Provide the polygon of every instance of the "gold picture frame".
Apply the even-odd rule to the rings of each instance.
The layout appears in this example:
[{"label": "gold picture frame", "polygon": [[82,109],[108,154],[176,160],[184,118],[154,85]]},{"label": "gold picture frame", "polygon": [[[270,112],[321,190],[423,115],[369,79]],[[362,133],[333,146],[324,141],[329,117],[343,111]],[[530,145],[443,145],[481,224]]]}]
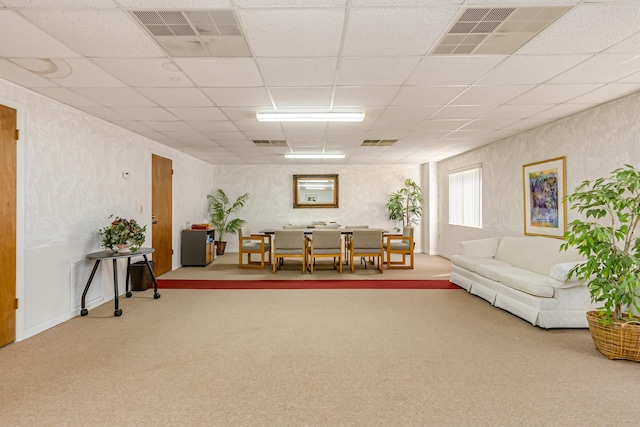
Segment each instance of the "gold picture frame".
[{"label": "gold picture frame", "polygon": [[566,156],[523,165],[524,226],[524,234],[532,236],[542,236],[556,238],[563,238],[566,228],[566,206],[563,200],[566,193]]},{"label": "gold picture frame", "polygon": [[339,180],[337,174],[322,174],[320,175],[293,175],[293,208],[339,208]]}]

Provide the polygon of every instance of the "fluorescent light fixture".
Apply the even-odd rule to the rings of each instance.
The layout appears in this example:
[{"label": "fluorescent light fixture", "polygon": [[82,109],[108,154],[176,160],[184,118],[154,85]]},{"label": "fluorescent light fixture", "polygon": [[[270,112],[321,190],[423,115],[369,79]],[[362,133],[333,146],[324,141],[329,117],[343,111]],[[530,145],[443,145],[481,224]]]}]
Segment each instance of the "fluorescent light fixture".
[{"label": "fluorescent light fixture", "polygon": [[342,159],[346,156],[343,154],[284,154],[285,158],[290,159]]},{"label": "fluorescent light fixture", "polygon": [[362,122],[365,116],[365,112],[331,112],[317,113],[310,112],[306,113],[302,112],[296,113],[280,113],[258,112],[256,115],[258,121],[265,122]]}]

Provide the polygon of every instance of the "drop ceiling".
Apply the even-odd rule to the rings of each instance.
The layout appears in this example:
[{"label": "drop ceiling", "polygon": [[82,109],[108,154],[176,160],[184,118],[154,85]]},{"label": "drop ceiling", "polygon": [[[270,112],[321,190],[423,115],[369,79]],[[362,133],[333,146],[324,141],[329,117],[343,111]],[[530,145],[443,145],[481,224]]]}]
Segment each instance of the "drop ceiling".
[{"label": "drop ceiling", "polygon": [[[240,165],[314,163],[318,160],[286,160],[283,154],[345,154],[344,160],[322,160],[330,164],[415,164],[438,161],[526,131],[640,90],[640,2],[607,0],[271,0],[0,0],[0,77],[92,115],[213,164]],[[256,112],[312,111],[365,111],[363,123],[259,123]]]}]

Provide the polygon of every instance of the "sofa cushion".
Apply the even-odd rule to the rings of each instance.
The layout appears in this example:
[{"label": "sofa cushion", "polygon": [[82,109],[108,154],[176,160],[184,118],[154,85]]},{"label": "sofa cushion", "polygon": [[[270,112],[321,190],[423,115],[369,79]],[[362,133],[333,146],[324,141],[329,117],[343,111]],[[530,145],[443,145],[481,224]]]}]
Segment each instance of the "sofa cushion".
[{"label": "sofa cushion", "polygon": [[560,246],[564,240],[544,237],[503,237],[500,242],[496,251],[495,259],[499,260],[520,268],[538,273],[542,275],[548,276],[553,265],[564,262],[577,261],[582,259],[575,249],[571,248],[567,251],[560,251]]},{"label": "sofa cushion", "polygon": [[501,275],[510,272],[517,271],[520,269],[516,269],[508,264],[498,261],[492,259],[493,263],[480,263],[475,266],[476,269],[475,272],[480,275],[488,279],[499,282]]},{"label": "sofa cushion", "polygon": [[460,242],[460,253],[465,256],[472,257],[490,258],[494,257],[500,241],[500,238],[488,238],[484,239],[472,240]]},{"label": "sofa cushion", "polygon": [[461,255],[453,255],[450,260],[452,264],[454,264],[472,272],[476,272],[476,265],[509,265],[501,261],[496,260],[492,258],[484,258],[472,257]]},{"label": "sofa cushion", "polygon": [[555,289],[551,283],[549,277],[529,271],[518,269],[513,269],[513,270],[501,273],[498,281],[502,284],[509,287],[526,293],[534,296],[550,298],[554,296]]},{"label": "sofa cushion", "polygon": [[579,280],[574,276],[571,280],[567,280],[568,272],[569,274],[569,270],[581,262],[579,261],[574,261],[572,262],[560,263],[556,264],[551,268],[550,273],[550,277],[552,280],[552,282],[556,288],[568,288],[578,286],[580,286]]}]

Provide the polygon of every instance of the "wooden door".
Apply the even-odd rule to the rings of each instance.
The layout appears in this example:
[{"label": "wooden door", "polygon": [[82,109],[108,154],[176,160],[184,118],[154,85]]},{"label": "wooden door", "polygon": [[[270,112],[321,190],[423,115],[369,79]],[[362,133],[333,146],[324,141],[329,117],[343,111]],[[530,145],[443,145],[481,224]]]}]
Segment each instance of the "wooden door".
[{"label": "wooden door", "polygon": [[16,110],[0,105],[0,221],[1,225],[0,240],[0,347],[15,341],[16,331],[16,310],[17,306],[16,297],[16,198],[17,190],[16,186],[17,160],[16,147],[17,135]]},{"label": "wooden door", "polygon": [[172,161],[163,157],[152,155],[152,247],[156,249],[153,258],[155,264],[154,271],[157,276],[172,270],[172,266],[172,176],[173,172],[172,167]]}]

